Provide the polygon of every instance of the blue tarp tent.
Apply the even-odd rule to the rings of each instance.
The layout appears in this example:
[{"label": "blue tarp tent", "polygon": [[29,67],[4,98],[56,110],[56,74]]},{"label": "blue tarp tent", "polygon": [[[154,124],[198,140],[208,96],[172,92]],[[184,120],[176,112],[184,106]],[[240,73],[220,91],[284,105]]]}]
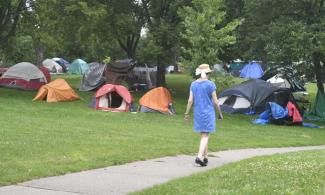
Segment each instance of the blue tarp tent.
[{"label": "blue tarp tent", "polygon": [[260,64],[259,64],[255,62],[251,62],[247,64],[246,64],[242,70],[241,69],[240,77],[244,78],[248,78],[257,79],[262,77],[263,75],[263,71]]}]

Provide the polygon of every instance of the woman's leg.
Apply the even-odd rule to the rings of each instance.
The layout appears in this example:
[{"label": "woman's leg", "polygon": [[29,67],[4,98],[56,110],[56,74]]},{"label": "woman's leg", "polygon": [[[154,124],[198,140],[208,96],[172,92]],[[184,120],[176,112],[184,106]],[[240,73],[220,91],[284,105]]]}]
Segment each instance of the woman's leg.
[{"label": "woman's leg", "polygon": [[204,151],[203,156],[203,158],[208,158],[208,142],[207,144]]},{"label": "woman's leg", "polygon": [[202,132],[201,135],[200,145],[199,148],[198,157],[201,159],[203,159],[204,155],[208,155],[207,154],[208,145],[209,133]]}]

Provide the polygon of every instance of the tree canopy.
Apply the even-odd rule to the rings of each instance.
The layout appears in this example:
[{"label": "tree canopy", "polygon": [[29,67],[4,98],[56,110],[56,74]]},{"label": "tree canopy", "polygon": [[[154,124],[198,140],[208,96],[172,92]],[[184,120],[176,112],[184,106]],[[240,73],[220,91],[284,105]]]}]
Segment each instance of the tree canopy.
[{"label": "tree canopy", "polygon": [[218,0],[176,0],[172,1],[162,0],[67,0],[1,0],[0,5],[0,64],[10,65],[22,61],[30,61],[39,65],[44,58],[60,56],[70,60],[81,57],[87,61],[101,61],[108,57],[112,59],[133,58],[144,64],[158,67],[157,77],[159,86],[165,86],[165,67],[183,60],[183,64],[193,67],[203,63],[215,64],[222,61],[227,62],[239,58],[246,60],[259,60],[268,66],[283,64],[293,66],[303,75],[310,79],[316,79],[319,90],[324,92],[325,54],[325,0]]}]

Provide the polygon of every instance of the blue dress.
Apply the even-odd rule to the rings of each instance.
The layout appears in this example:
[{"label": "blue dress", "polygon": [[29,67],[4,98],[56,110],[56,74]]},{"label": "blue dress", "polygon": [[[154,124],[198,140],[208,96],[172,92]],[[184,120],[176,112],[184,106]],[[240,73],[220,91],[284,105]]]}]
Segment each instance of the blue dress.
[{"label": "blue dress", "polygon": [[208,80],[203,80],[205,81],[196,81],[192,82],[190,89],[192,91],[194,102],[194,130],[197,132],[214,132],[216,129],[216,125],[215,112],[214,105],[212,97],[212,93],[216,90],[216,86],[213,82]]}]

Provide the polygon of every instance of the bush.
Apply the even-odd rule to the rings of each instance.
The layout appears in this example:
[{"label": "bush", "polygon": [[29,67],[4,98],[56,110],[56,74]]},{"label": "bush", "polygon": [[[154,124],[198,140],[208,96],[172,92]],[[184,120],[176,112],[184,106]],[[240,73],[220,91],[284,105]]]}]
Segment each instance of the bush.
[{"label": "bush", "polygon": [[235,84],[234,77],[228,73],[222,72],[213,72],[210,77],[211,81],[213,81],[217,86],[217,93],[219,93],[228,88],[234,85]]}]

